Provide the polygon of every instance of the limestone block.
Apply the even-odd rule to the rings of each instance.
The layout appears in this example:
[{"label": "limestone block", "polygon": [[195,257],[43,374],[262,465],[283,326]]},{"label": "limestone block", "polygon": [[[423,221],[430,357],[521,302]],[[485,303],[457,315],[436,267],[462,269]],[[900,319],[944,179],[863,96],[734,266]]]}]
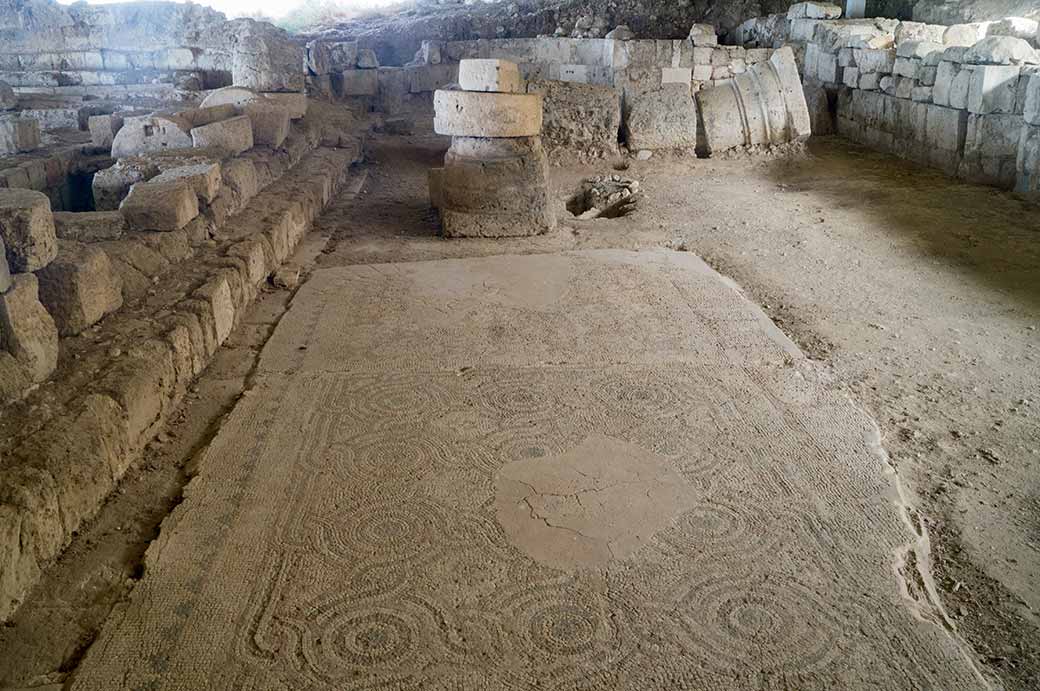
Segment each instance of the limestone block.
[{"label": "limestone block", "polygon": [[130,227],[136,230],[161,231],[179,230],[199,214],[199,209],[197,195],[189,183],[181,178],[164,182],[144,182],[133,185],[128,196],[123,201],[119,209]]},{"label": "limestone block", "polygon": [[633,151],[667,149],[695,148],[697,141],[697,118],[696,105],[688,86],[681,84],[665,84],[659,89],[627,99],[624,128],[629,149]]},{"label": "limestone block", "polygon": [[4,81],[0,81],[0,111],[11,110],[16,108],[18,101],[17,96],[10,85]]},{"label": "limestone block", "polygon": [[920,60],[912,58],[897,57],[892,74],[912,80],[917,78],[920,65]]},{"label": "limestone block", "polygon": [[971,49],[971,46],[948,46],[943,53],[942,60],[951,62],[961,64],[966,62],[966,58]]},{"label": "limestone block", "polygon": [[968,97],[973,73],[976,65],[962,65],[951,85],[949,96],[949,101],[950,107],[962,109],[967,109]]},{"label": "limestone block", "polygon": [[40,132],[39,123],[34,119],[25,117],[9,116],[1,116],[0,121],[0,155],[21,153],[32,151],[40,146]]},{"label": "limestone block", "polygon": [[251,89],[238,86],[229,86],[217,89],[209,93],[201,102],[200,108],[207,108],[225,105],[230,105],[236,107],[241,107],[264,98],[261,94]]},{"label": "limestone block", "polygon": [[667,67],[661,69],[661,84],[682,84],[690,87],[692,80],[692,68],[686,67]]},{"label": "limestone block", "polygon": [[1026,85],[1026,92],[1023,111],[1024,120],[1031,125],[1040,126],[1040,73],[1030,75],[1030,77]]},{"label": "limestone block", "polygon": [[856,65],[862,74],[871,73],[891,74],[895,68],[896,54],[896,50],[886,49],[873,50],[871,49],[853,49],[854,58]]},{"label": "limestone block", "polygon": [[123,125],[115,135],[111,147],[112,157],[119,158],[168,149],[191,148],[190,124],[176,115],[154,115],[125,118]]},{"label": "limestone block", "polygon": [[262,94],[268,101],[272,101],[277,105],[286,108],[289,112],[290,119],[295,120],[303,118],[306,114],[308,109],[308,102],[307,95],[303,93],[284,92],[276,93],[271,92]]},{"label": "limestone block", "polygon": [[24,366],[33,382],[40,382],[46,380],[57,366],[58,350],[58,333],[53,319],[40,302],[38,280],[33,273],[14,274],[11,287],[0,296],[0,347],[9,353]]},{"label": "limestone block", "polygon": [[12,280],[8,262],[6,255],[6,248],[1,235],[0,238],[0,293],[6,292],[11,285]]},{"label": "limestone block", "polygon": [[1021,130],[1018,150],[1016,160],[1016,179],[1015,190],[1020,193],[1034,195],[1040,193],[1040,127],[1025,125]]},{"label": "limestone block", "polygon": [[860,79],[860,74],[858,68],[852,67],[848,67],[843,70],[843,83],[851,88],[858,88]]},{"label": "limestone block", "polygon": [[115,114],[102,114],[88,117],[88,129],[90,133],[92,145],[101,148],[109,148],[113,145],[114,138],[123,124],[123,117]]},{"label": "limestone block", "polygon": [[606,40],[627,41],[635,39],[635,34],[628,25],[619,25],[605,35]]},{"label": "limestone block", "polygon": [[814,19],[793,19],[789,21],[789,40],[796,42],[808,42],[812,41],[816,26],[822,21]]},{"label": "limestone block", "polygon": [[281,33],[258,33],[241,36],[233,55],[232,68],[232,80],[234,84],[263,92],[301,92],[305,87],[303,66],[304,62],[304,48],[291,40],[288,36]]},{"label": "limestone block", "polygon": [[918,22],[904,21],[899,23],[895,31],[895,43],[898,45],[908,41],[927,41],[942,44],[944,35],[947,27],[942,25],[932,25]]},{"label": "limestone block", "polygon": [[232,206],[236,211],[243,206],[259,192],[258,178],[254,162],[248,159],[238,158],[224,163],[222,176],[226,191],[230,191],[230,195],[234,200]]},{"label": "limestone block", "polygon": [[710,24],[694,24],[691,28],[689,35],[689,40],[696,46],[714,46],[718,45],[718,40],[714,26]]},{"label": "limestone block", "polygon": [[969,116],[963,156],[958,174],[962,177],[973,182],[1011,189],[1015,186],[1016,170],[1016,160],[1019,148],[1023,122],[1020,116],[1012,114],[974,115]]},{"label": "limestone block", "polygon": [[186,120],[191,128],[200,127],[234,117],[239,114],[239,110],[237,106],[230,104],[220,104],[192,109],[179,113],[178,116]]},{"label": "limestone block", "polygon": [[279,148],[289,135],[290,127],[290,115],[288,109],[279,105],[258,102],[247,105],[244,109],[252,124],[254,145],[268,146],[272,148]]},{"label": "limestone block", "polygon": [[859,81],[858,88],[864,90],[875,91],[880,89],[881,74],[875,72],[873,73],[861,74]]},{"label": "limestone block", "polygon": [[179,180],[185,181],[195,193],[200,203],[209,204],[219,195],[222,187],[221,166],[217,163],[200,163],[191,165],[174,167],[165,170],[157,176],[151,179],[151,183],[164,183]]},{"label": "limestone block", "polygon": [[910,99],[915,85],[915,80],[904,77],[896,77],[895,92],[895,97],[903,99]]},{"label": "limestone block", "polygon": [[971,64],[982,65],[1036,64],[1038,60],[1036,53],[1027,42],[1019,38],[996,36],[983,38],[969,49],[964,57],[964,61]]},{"label": "limestone block", "polygon": [[330,73],[331,55],[330,44],[326,41],[317,40],[308,42],[305,47],[306,51],[306,67],[309,73],[313,75],[325,75]]},{"label": "limestone block", "polygon": [[957,24],[949,26],[943,34],[943,44],[947,46],[960,46],[969,47],[973,45],[986,35],[985,29],[984,25],[977,23],[969,24]]},{"label": "limestone block", "polygon": [[618,154],[617,142],[622,120],[621,99],[618,91],[611,87],[546,80],[527,82],[528,93],[540,94],[543,98],[543,116],[542,139],[544,145],[551,155],[565,151],[570,155],[601,157]]},{"label": "limestone block", "polygon": [[936,69],[935,79],[933,93],[933,102],[939,105],[946,106],[950,106],[950,91],[954,81],[959,71],[959,66],[955,63],[943,60]]},{"label": "limestone block", "polygon": [[933,66],[926,66],[919,69],[918,80],[922,86],[926,86],[930,87],[934,86],[937,76],[937,72],[938,68]]},{"label": "limestone block", "polygon": [[60,335],[69,336],[78,334],[122,306],[122,281],[112,268],[108,255],[100,248],[72,241],[62,240],[55,260],[38,273],[40,300],[53,318]]},{"label": "limestone block", "polygon": [[491,59],[466,59],[459,62],[458,83],[462,90],[478,92],[522,93],[524,89],[518,65],[510,61]]},{"label": "limestone block", "polygon": [[443,46],[442,42],[437,41],[423,40],[420,49],[418,52],[417,57],[421,64],[430,65],[439,65],[443,60],[442,50]]},{"label": "limestone block", "polygon": [[54,212],[53,217],[56,235],[59,240],[66,240],[90,243],[121,238],[126,228],[125,218],[117,211],[96,211],[94,212]]},{"label": "limestone block", "polygon": [[132,185],[152,178],[159,174],[159,169],[155,163],[138,157],[120,159],[115,165],[97,172],[92,181],[92,190],[96,209],[100,211],[113,211],[118,210],[120,204],[129,192]]},{"label": "limestone block", "polygon": [[790,19],[837,19],[841,17],[842,9],[840,6],[834,4],[817,2],[801,2],[791,6],[788,11],[787,16]]},{"label": "limestone block", "polygon": [[332,87],[335,94],[340,97],[373,96],[379,94],[379,72],[375,70],[345,70],[337,74],[332,75]]},{"label": "limestone block", "polygon": [[57,244],[49,198],[40,192],[24,189],[0,189],[0,236],[5,244],[7,261],[11,270],[19,273],[40,270],[56,256]]},{"label": "limestone block", "polygon": [[380,64],[374,51],[370,49],[364,48],[362,49],[358,49],[357,58],[357,68],[362,70],[369,69],[376,69],[380,67]]},{"label": "limestone block", "polygon": [[344,41],[342,42],[334,42],[328,45],[328,72],[331,73],[356,68],[358,60],[358,43],[355,41]]},{"label": "limestone block", "polygon": [[1007,17],[1003,19],[989,24],[986,31],[986,36],[1001,36],[1012,37],[1030,41],[1036,38],[1040,24],[1036,20],[1023,17]]},{"label": "limestone block", "polygon": [[1020,67],[1013,65],[978,65],[972,72],[968,94],[967,108],[970,112],[978,114],[1014,113],[1015,108]]},{"label": "limestone block", "polygon": [[590,83],[590,74],[589,67],[582,64],[565,64],[559,66],[559,80],[573,83]]},{"label": "limestone block", "polygon": [[539,135],[542,125],[542,97],[536,94],[479,93],[450,90],[438,90],[434,95],[435,118],[434,128],[437,134],[450,136],[493,137],[526,137]]},{"label": "limestone block", "polygon": [[841,83],[841,69],[838,64],[837,55],[829,52],[819,51],[817,59],[817,69],[816,76],[820,81],[834,84]]},{"label": "limestone block", "polygon": [[910,97],[912,101],[923,103],[931,103],[932,99],[932,92],[933,90],[931,86],[915,86],[911,89],[911,93]]},{"label": "limestone block", "polygon": [[191,139],[195,148],[203,148],[210,147],[226,151],[235,154],[241,153],[253,147],[253,137],[252,122],[248,116],[242,115],[191,129],[190,133]]},{"label": "limestone block", "polygon": [[968,115],[966,111],[933,105],[927,108],[925,138],[926,146],[947,151],[959,152],[963,150],[967,129]]},{"label": "limestone block", "polygon": [[711,80],[712,78],[714,68],[710,65],[695,65],[692,69],[691,79],[694,81],[703,82]]}]

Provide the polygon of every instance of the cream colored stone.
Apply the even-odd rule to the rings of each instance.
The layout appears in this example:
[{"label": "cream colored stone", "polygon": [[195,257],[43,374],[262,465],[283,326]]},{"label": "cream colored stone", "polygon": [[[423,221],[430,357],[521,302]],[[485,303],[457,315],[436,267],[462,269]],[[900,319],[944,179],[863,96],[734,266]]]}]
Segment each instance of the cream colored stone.
[{"label": "cream colored stone", "polygon": [[539,135],[542,125],[542,97],[537,94],[482,93],[448,90],[438,90],[435,94],[435,130],[437,134],[453,136],[488,137],[526,137]]}]

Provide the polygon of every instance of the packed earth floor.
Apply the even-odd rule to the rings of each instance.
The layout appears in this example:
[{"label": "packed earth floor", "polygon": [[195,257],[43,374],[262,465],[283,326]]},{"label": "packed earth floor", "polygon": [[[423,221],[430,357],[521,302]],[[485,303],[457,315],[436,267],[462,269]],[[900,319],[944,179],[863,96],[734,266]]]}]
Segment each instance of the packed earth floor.
[{"label": "packed earth floor", "polygon": [[[969,185],[832,138],[813,139],[804,155],[612,162],[552,169],[561,227],[552,235],[511,240],[444,240],[428,201],[425,174],[443,158],[445,139],[397,136],[374,140],[353,189],[327,211],[297,256],[305,277],[294,293],[273,290],[257,303],[165,434],[0,634],[0,681],[4,687],[139,688],[753,688],[1032,689],[1040,686],[1040,392],[1040,213],[1005,193]],[[567,219],[566,202],[586,178],[616,171],[643,190],[636,210],[618,219]]]}]

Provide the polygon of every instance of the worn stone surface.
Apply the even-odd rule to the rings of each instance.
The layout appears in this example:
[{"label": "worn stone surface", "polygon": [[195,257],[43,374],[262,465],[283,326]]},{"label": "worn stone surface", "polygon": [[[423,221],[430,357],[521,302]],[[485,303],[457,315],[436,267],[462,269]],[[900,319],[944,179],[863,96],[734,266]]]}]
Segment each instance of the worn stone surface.
[{"label": "worn stone surface", "polygon": [[488,59],[466,59],[459,62],[458,83],[462,90],[481,92],[519,93],[524,91],[522,78],[517,64],[506,60]]},{"label": "worn stone surface", "polygon": [[32,272],[13,275],[13,283],[6,292],[0,294],[0,348],[8,352],[24,367],[33,382],[41,382],[48,378],[57,366],[58,352],[58,333],[53,319],[40,302],[38,279]]},{"label": "worn stone surface", "polygon": [[135,157],[120,159],[112,166],[97,172],[94,176],[92,182],[92,190],[96,209],[100,211],[113,211],[118,210],[120,204],[129,192],[132,185],[152,178],[159,174],[159,167],[152,161]]},{"label": "worn stone surface", "polygon": [[4,237],[0,236],[0,293],[7,291],[12,284],[12,279],[8,262],[6,255],[6,250],[3,238]]},{"label": "worn stone surface", "polygon": [[[764,675],[799,680],[799,689],[920,686],[984,688],[951,635],[915,614],[893,579],[894,562],[909,570],[920,540],[905,515],[872,419],[828,384],[791,342],[737,290],[688,253],[604,251],[346,267],[318,271],[302,288],[262,353],[250,396],[243,397],[205,453],[200,473],[170,521],[121,615],[111,619],[76,674],[72,689],[132,688],[148,681],[164,685],[305,684],[318,677],[347,688],[356,681],[495,688],[532,688],[566,662],[573,683],[622,689],[673,688],[675,678],[692,688],[753,689]],[[263,664],[235,641],[250,635],[257,620],[275,637],[295,631],[313,656],[303,667],[292,652],[276,653]],[[155,649],[167,662],[159,670],[138,652]],[[441,354],[437,368],[427,367],[431,349]],[[465,634],[446,640],[443,625]]]},{"label": "worn stone surface", "polygon": [[11,86],[5,82],[0,81],[0,111],[11,110],[17,106],[17,96]]},{"label": "worn stone surface", "polygon": [[616,154],[618,150],[618,139],[622,118],[621,99],[618,91],[610,87],[544,80],[527,82],[527,92],[541,95],[543,103],[542,141],[551,157],[574,155],[596,157],[604,157]]},{"label": "worn stone surface", "polygon": [[123,301],[121,279],[113,270],[107,254],[99,248],[77,242],[64,240],[59,242],[59,250],[56,259],[38,273],[40,300],[54,319],[59,334],[63,336],[76,335],[99,321],[107,314],[121,308]]},{"label": "worn stone surface", "polygon": [[246,114],[234,117],[191,129],[190,138],[196,148],[210,147],[236,154],[246,151],[254,146],[252,122]]},{"label": "worn stone surface", "polygon": [[697,111],[695,102],[688,86],[681,84],[665,84],[658,90],[642,94],[627,101],[624,127],[627,144],[630,150],[691,149],[697,146]]},{"label": "worn stone surface", "polygon": [[174,179],[164,182],[143,182],[135,184],[118,209],[130,227],[136,230],[159,231],[171,231],[181,229],[199,214],[197,193],[191,184],[185,179]]},{"label": "worn stone surface", "polygon": [[235,48],[232,65],[232,78],[235,85],[263,92],[298,92],[304,90],[304,48],[292,41],[288,34],[267,24],[253,22],[240,38]]},{"label": "worn stone surface", "polygon": [[13,154],[29,152],[40,147],[41,139],[39,123],[34,119],[28,117],[0,115],[0,154]]},{"label": "worn stone surface", "polygon": [[122,126],[114,136],[111,147],[113,157],[121,158],[168,149],[176,149],[191,148],[190,123],[175,115],[152,115],[125,118]]},{"label": "worn stone surface", "polygon": [[521,137],[538,136],[542,127],[542,98],[537,94],[480,93],[460,91],[438,90],[434,96],[435,118],[434,129],[440,135],[475,137]]},{"label": "worn stone surface", "polygon": [[32,272],[44,267],[53,259],[57,251],[57,244],[49,197],[39,192],[25,189],[0,189],[0,236],[5,244],[7,261],[13,272]]},{"label": "worn stone surface", "polygon": [[272,101],[276,104],[286,108],[289,112],[291,119],[295,120],[303,118],[306,114],[308,110],[308,99],[305,93],[281,92],[275,93],[264,93],[263,96],[268,100]]},{"label": "worn stone surface", "polygon": [[115,114],[94,115],[88,118],[88,127],[91,137],[91,143],[95,146],[101,148],[111,148],[115,136],[122,127],[123,123],[123,117]]},{"label": "worn stone surface", "polygon": [[967,51],[963,61],[973,64],[986,65],[1034,64],[1038,61],[1036,53],[1028,43],[1019,38],[999,36],[991,36],[979,41]]},{"label": "worn stone surface", "polygon": [[280,147],[287,137],[290,130],[290,112],[288,108],[274,103],[255,102],[245,105],[244,112],[249,117],[253,130],[253,144],[275,148]]},{"label": "worn stone surface", "polygon": [[178,180],[184,180],[196,194],[200,203],[209,204],[219,195],[222,187],[221,167],[219,163],[198,163],[190,165],[169,168],[149,181],[153,183],[163,183]]},{"label": "worn stone surface", "polygon": [[126,228],[125,218],[117,211],[98,211],[94,212],[54,212],[53,217],[56,235],[60,239],[89,243],[94,242],[119,239],[123,234]]},{"label": "worn stone surface", "polygon": [[263,97],[256,91],[252,89],[240,86],[229,86],[214,90],[208,94],[201,102],[200,107],[205,108],[226,105],[231,105],[237,107],[241,107],[253,102],[261,100]]}]

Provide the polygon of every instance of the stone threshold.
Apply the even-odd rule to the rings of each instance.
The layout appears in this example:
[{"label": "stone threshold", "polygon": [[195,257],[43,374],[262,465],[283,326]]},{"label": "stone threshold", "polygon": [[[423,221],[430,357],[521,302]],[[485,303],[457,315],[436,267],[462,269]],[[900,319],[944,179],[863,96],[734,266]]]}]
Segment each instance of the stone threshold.
[{"label": "stone threshold", "polygon": [[93,517],[184,396],[192,381],[205,369],[269,276],[286,260],[347,177],[350,166],[359,159],[360,145],[341,141],[347,148],[321,148],[291,156],[300,162],[283,174],[290,161],[280,156],[259,156],[258,179],[268,187],[212,231],[212,239],[193,247],[183,256],[166,258],[150,278],[150,286],[121,309],[77,337],[62,339],[59,371],[25,399],[4,409],[0,425],[0,470],[6,480],[0,488],[0,622],[10,617],[39,578],[43,567],[63,552],[79,529]]}]

